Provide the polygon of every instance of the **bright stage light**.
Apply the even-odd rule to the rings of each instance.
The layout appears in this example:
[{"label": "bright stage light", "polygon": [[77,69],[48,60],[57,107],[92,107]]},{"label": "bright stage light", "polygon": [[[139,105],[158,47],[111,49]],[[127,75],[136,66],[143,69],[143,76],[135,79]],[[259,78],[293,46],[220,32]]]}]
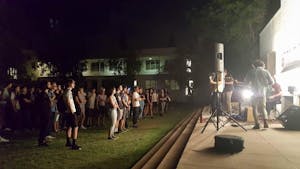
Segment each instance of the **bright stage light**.
[{"label": "bright stage light", "polygon": [[253,96],[253,92],[249,89],[246,89],[242,90],[242,95],[243,99],[249,100],[247,99],[249,99]]}]

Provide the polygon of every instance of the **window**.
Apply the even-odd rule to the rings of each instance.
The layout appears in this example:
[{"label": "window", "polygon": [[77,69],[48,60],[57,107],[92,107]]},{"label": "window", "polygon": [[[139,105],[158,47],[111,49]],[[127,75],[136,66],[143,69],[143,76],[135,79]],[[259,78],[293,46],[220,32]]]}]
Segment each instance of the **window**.
[{"label": "window", "polygon": [[176,80],[171,80],[170,83],[170,89],[173,90],[179,90],[179,88],[180,90],[179,85]]},{"label": "window", "polygon": [[125,62],[122,60],[113,60],[109,62],[109,70],[112,71],[118,71],[123,70],[125,66]]},{"label": "window", "polygon": [[188,96],[192,96],[193,92],[193,88],[194,82],[193,80],[188,80],[188,84],[185,89],[185,95]]},{"label": "window", "polygon": [[11,78],[13,79],[17,79],[17,75],[18,73],[16,68],[12,67],[11,67],[7,70],[7,75]]},{"label": "window", "polygon": [[191,67],[192,63],[191,59],[186,59],[186,65],[187,67]]},{"label": "window", "polygon": [[186,72],[191,73],[192,71],[192,63],[191,59],[186,59]]},{"label": "window", "polygon": [[91,71],[96,72],[97,71],[98,73],[99,69],[99,63],[98,62],[94,62],[92,63],[91,64]]},{"label": "window", "polygon": [[109,63],[109,70],[111,71],[115,71],[117,67],[115,63]]},{"label": "window", "polygon": [[168,70],[168,68],[169,64],[168,66],[169,62],[168,60],[165,60],[164,68],[164,72],[167,72]]},{"label": "window", "polygon": [[160,61],[158,60],[147,60],[146,63],[146,70],[153,70],[161,68],[160,67]]},{"label": "window", "polygon": [[165,85],[167,86],[172,90],[179,90],[180,89],[179,85],[176,80],[165,80]]},{"label": "window", "polygon": [[100,71],[103,72],[104,72],[104,68],[105,66],[104,62],[101,62],[100,65]]},{"label": "window", "polygon": [[157,81],[155,80],[146,80],[145,83],[145,88],[147,89],[152,88],[156,88],[157,86]]}]

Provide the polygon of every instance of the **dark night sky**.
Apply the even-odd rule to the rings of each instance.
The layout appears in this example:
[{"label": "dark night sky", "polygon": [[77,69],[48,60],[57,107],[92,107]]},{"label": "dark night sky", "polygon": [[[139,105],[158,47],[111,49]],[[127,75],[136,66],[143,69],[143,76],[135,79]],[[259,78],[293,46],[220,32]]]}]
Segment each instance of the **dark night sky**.
[{"label": "dark night sky", "polygon": [[[77,0],[73,1],[67,0],[30,0],[24,1],[10,0],[6,0],[6,4],[13,12],[12,16],[9,16],[13,26],[13,31],[27,48],[37,49],[46,55],[52,55],[57,57],[66,56],[76,57],[95,56],[124,47],[124,44],[130,48],[140,48],[167,47],[170,39],[173,36],[176,41],[183,41],[188,31],[185,15],[187,10],[196,5],[198,6],[202,4],[204,0],[190,0],[186,1],[178,0],[91,0]],[[53,19],[54,26],[50,28],[50,18]]]}]

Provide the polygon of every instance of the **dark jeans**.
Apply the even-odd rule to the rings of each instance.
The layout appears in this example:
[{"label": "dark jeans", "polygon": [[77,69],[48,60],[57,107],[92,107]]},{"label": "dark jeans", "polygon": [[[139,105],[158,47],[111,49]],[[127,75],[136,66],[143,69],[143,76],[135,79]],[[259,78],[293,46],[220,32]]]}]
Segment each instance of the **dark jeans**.
[{"label": "dark jeans", "polygon": [[21,109],[22,123],[22,129],[32,129],[32,123],[33,125],[31,117],[31,113],[29,109],[23,109],[22,111]]},{"label": "dark jeans", "polygon": [[140,112],[140,107],[133,107],[133,125],[136,126],[138,121],[138,117]]},{"label": "dark jeans", "polygon": [[48,129],[50,121],[50,113],[49,111],[49,115],[47,114],[42,115],[40,119],[40,131],[38,140],[38,144],[39,142],[40,144],[45,142],[45,137],[49,134]]}]

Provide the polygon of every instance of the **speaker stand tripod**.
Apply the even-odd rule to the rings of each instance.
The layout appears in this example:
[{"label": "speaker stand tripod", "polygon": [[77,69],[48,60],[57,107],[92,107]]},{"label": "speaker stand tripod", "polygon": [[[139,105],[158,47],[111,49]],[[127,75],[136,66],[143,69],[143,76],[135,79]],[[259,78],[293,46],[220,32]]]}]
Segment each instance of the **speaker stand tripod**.
[{"label": "speaker stand tripod", "polygon": [[[232,121],[241,128],[245,131],[247,131],[243,126],[228,113],[223,111],[221,107],[221,95],[222,93],[217,91],[213,94],[215,95],[213,99],[216,99],[216,106],[214,110],[213,111],[213,106],[211,109],[211,114],[209,118],[203,128],[201,132],[202,133],[204,132],[209,122],[212,122],[214,125],[217,131],[221,128],[225,126],[229,121]],[[220,116],[224,117],[228,120],[222,124],[220,122]],[[216,120],[213,120],[214,117],[216,117]]]}]

